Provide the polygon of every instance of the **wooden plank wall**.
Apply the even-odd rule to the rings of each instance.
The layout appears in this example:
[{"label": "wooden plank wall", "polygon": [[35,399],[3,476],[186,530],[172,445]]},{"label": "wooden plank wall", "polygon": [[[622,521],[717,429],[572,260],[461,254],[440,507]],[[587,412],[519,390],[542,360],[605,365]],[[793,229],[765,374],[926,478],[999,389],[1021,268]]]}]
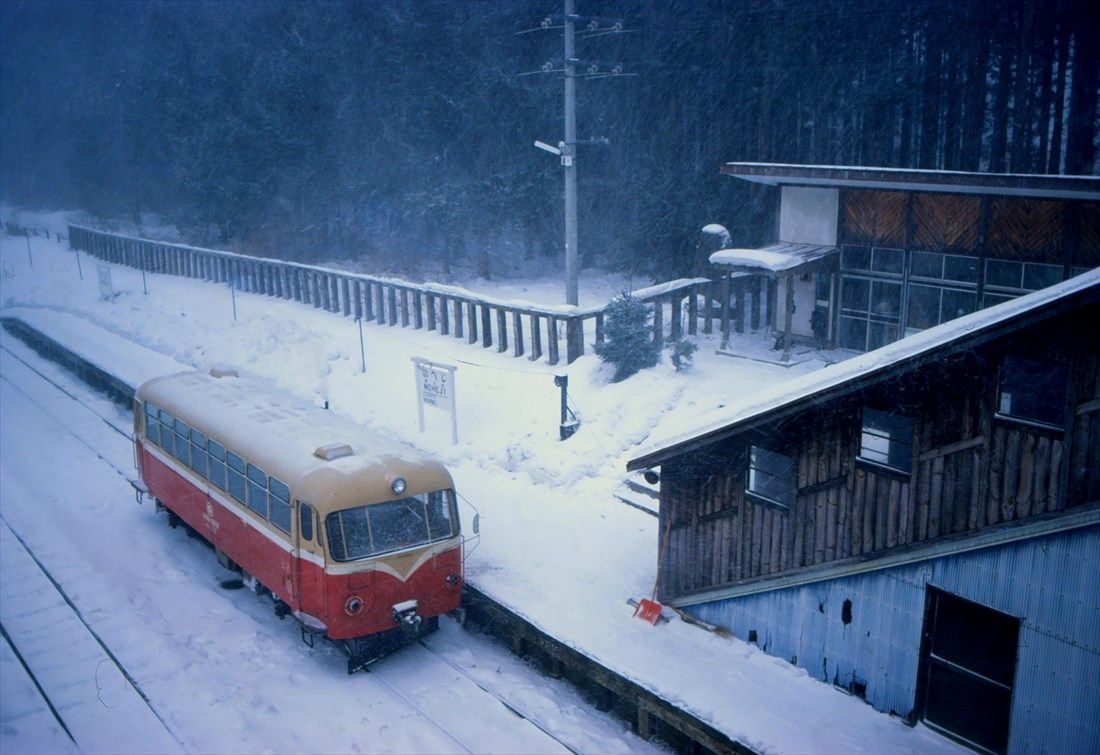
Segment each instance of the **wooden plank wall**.
[{"label": "wooden plank wall", "polygon": [[[754,430],[662,464],[661,503],[662,545],[659,594],[666,598],[851,557],[864,557],[894,548],[1018,520],[1100,500],[1100,356],[1090,350],[1086,321],[1100,316],[1096,306],[1077,314],[1079,327],[1048,330],[931,366],[902,380],[810,409],[765,432]],[[1041,357],[1069,360],[1071,369],[1066,430],[1058,431],[996,417],[997,366],[1005,349],[1016,355],[1028,344],[1043,344]],[[861,407],[867,404],[914,416],[913,469],[908,475],[859,460]],[[754,443],[792,456],[797,462],[796,497],[789,511],[762,501],[744,490],[749,445]]]}]

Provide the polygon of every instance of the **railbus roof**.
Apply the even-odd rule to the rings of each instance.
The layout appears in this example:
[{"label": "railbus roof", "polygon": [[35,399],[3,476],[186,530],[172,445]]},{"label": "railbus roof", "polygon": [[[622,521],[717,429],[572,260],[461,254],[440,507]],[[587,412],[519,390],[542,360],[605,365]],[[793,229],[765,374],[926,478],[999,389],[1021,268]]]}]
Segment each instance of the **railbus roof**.
[{"label": "railbus roof", "polygon": [[[390,487],[395,478],[402,477],[407,481],[407,495],[454,487],[452,480],[444,465],[410,446],[372,432],[350,420],[297,398],[268,382],[253,377],[223,372],[221,377],[215,377],[216,370],[184,372],[155,378],[138,387],[137,399],[155,404],[288,485],[295,497],[310,503],[321,513],[395,498]],[[349,455],[333,454],[330,448],[343,444],[351,447]],[[328,446],[330,453],[314,453]]]}]

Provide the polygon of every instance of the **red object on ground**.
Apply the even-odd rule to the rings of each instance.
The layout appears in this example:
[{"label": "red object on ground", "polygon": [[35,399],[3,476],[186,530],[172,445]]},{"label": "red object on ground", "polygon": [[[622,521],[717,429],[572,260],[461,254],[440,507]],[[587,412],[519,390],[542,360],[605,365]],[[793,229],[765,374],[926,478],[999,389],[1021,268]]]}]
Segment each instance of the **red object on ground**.
[{"label": "red object on ground", "polygon": [[662,606],[655,601],[648,599],[642,598],[639,602],[633,615],[655,626],[662,614]]}]

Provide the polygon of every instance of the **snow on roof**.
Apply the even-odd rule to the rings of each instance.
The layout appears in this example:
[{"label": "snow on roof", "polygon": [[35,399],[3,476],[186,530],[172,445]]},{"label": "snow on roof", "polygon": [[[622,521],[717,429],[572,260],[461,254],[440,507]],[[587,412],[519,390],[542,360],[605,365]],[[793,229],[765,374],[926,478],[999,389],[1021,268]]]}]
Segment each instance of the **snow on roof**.
[{"label": "snow on roof", "polygon": [[631,470],[659,464],[661,460],[681,452],[704,436],[719,434],[725,438],[740,426],[802,401],[817,397],[827,390],[842,389],[849,381],[872,378],[909,360],[957,347],[994,327],[1008,323],[1029,313],[1041,310],[1079,293],[1091,290],[1094,295],[1100,295],[1100,266],[1058,284],[944,323],[874,350],[749,395],[734,404],[715,410],[713,421],[701,424],[692,431],[656,440],[628,462],[627,469]]},{"label": "snow on roof", "polygon": [[728,235],[728,230],[723,226],[719,224],[715,224],[708,224],[701,229],[702,233],[718,235]]},{"label": "snow on roof", "polygon": [[713,253],[710,257],[711,264],[755,269],[773,272],[780,272],[798,267],[836,251],[836,247],[808,244],[794,244],[781,242],[761,249],[724,249]]},{"label": "snow on roof", "polygon": [[[380,468],[401,476],[408,475],[411,468],[424,467],[432,480],[448,475],[440,464],[411,446],[371,432],[350,420],[301,400],[263,380],[248,376],[216,378],[204,371],[190,371],[151,379],[138,388],[138,398],[152,402],[290,485],[296,493],[320,472],[324,480],[315,480],[306,490],[339,486],[339,479],[377,477]],[[352,446],[354,454],[327,461],[315,455],[315,449],[335,443],[346,443]],[[311,502],[322,509],[337,502],[330,495],[316,495]]]},{"label": "snow on roof", "polygon": [[765,249],[724,249],[714,253],[709,257],[712,264],[756,267],[773,271],[780,271],[796,267],[801,264],[800,260],[792,255],[769,251]]}]

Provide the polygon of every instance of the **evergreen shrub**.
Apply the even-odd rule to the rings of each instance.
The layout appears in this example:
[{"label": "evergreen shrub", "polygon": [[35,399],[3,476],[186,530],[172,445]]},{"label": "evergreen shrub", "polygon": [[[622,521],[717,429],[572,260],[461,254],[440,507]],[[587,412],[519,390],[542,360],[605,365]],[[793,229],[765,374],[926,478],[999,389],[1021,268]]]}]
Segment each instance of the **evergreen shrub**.
[{"label": "evergreen shrub", "polygon": [[595,345],[595,351],[602,361],[615,367],[611,382],[620,382],[644,368],[655,366],[659,360],[660,350],[652,338],[651,317],[650,307],[625,291],[610,302],[605,311],[605,341]]}]

